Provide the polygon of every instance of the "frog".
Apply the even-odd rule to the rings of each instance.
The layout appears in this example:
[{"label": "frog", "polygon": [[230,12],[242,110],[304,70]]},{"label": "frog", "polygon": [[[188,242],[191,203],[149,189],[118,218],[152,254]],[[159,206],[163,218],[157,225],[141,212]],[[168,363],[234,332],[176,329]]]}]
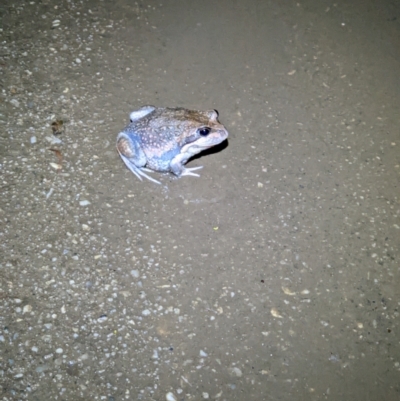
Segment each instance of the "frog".
[{"label": "frog", "polygon": [[116,147],[119,154],[128,169],[141,181],[143,177],[155,183],[161,183],[146,173],[155,172],[169,172],[177,177],[188,176],[201,176],[193,171],[200,170],[203,166],[189,168],[184,166],[189,159],[203,151],[221,143],[227,139],[229,134],[225,127],[218,120],[219,114],[217,110],[202,111],[198,110],[190,110],[181,107],[173,108],[165,108],[146,105],[130,113],[130,123],[118,134]]}]

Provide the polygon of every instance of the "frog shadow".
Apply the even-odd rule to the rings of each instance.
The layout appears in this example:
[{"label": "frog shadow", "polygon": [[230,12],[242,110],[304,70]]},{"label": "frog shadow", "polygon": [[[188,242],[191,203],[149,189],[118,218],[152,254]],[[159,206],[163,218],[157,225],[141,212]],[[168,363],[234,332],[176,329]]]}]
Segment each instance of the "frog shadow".
[{"label": "frog shadow", "polygon": [[217,153],[225,149],[229,146],[228,139],[225,139],[224,141],[219,144],[214,146],[199,153],[195,155],[188,160],[188,162],[191,161],[198,159],[202,158],[201,157]]}]

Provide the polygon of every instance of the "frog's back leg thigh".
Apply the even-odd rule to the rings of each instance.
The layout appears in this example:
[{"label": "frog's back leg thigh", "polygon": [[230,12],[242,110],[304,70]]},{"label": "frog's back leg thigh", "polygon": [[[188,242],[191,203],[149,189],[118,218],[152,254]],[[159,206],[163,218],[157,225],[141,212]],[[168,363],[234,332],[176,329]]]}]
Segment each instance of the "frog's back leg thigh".
[{"label": "frog's back leg thigh", "polygon": [[141,181],[143,176],[144,177],[156,183],[160,183],[154,179],[143,172],[143,169],[148,170],[144,168],[147,162],[146,156],[141,147],[139,140],[133,140],[130,136],[123,132],[121,132],[117,138],[117,150],[125,164],[131,172],[135,174]]}]

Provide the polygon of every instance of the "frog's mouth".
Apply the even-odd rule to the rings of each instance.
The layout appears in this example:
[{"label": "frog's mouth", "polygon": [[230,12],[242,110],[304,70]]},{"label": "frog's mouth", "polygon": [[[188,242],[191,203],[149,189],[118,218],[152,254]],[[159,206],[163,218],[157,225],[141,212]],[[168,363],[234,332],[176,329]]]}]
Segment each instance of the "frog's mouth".
[{"label": "frog's mouth", "polygon": [[207,149],[216,145],[217,145],[222,142],[228,138],[228,133],[225,131],[218,131],[214,133],[204,137],[199,138],[195,143],[199,148]]}]

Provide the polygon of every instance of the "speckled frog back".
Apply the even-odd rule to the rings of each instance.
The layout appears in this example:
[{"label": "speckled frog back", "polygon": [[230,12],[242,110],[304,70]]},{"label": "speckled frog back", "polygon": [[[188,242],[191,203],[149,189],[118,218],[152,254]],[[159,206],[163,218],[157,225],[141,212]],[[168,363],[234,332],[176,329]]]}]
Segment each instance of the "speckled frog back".
[{"label": "speckled frog back", "polygon": [[181,145],[189,142],[191,135],[188,135],[189,131],[198,127],[210,125],[210,117],[207,112],[194,110],[190,110],[183,108],[154,108],[151,112],[137,119],[133,119],[134,112],[130,114],[131,122],[126,129],[132,130],[136,135],[140,137],[144,145],[148,144],[152,146],[156,145],[155,140],[160,145],[174,142]]}]

